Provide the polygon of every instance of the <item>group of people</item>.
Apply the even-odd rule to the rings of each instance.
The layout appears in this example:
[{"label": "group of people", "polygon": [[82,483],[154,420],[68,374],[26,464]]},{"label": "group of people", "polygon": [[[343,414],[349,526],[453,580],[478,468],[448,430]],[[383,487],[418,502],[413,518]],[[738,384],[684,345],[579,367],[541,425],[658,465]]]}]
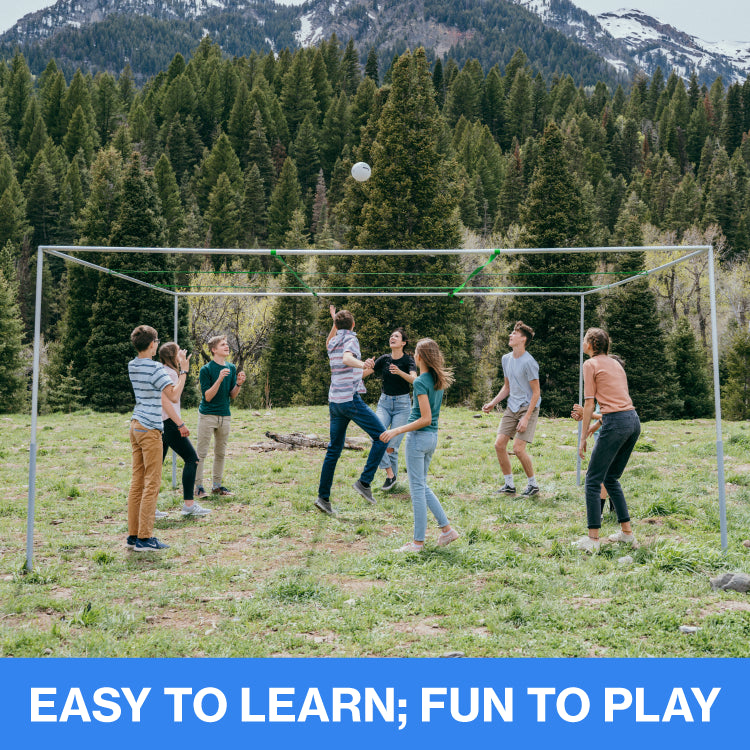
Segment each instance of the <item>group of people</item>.
[{"label": "group of people", "polygon": [[[412,355],[407,353],[408,339],[404,328],[396,328],[389,337],[390,353],[363,360],[351,312],[330,307],[332,326],[325,340],[332,374],[329,391],[330,439],[322,466],[315,508],[328,515],[337,516],[330,499],[335,469],[343,449],[349,422],[355,422],[373,440],[366,463],[352,488],[372,505],[376,502],[372,486],[378,467],[386,472],[382,490],[391,491],[398,481],[398,451],[406,434],[405,459],[414,518],[413,538],[396,551],[419,552],[425,547],[428,508],[440,529],[436,544],[444,547],[460,537],[428,482],[428,469],[437,446],[439,416],[445,390],[454,382],[437,342],[429,338],[419,339]],[[139,355],[128,364],[136,400],[130,430],[133,459],[133,473],[128,501],[128,547],[140,552],[168,548],[153,535],[163,459],[170,447],[183,458],[183,516],[203,516],[211,512],[195,501],[209,496],[203,485],[203,464],[214,438],[212,495],[226,496],[233,494],[221,483],[231,419],[229,405],[245,381],[245,375],[228,362],[229,350],[227,339],[219,335],[208,342],[212,358],[200,371],[201,402],[199,407],[197,451],[193,447],[178,408],[191,358],[172,341],[160,347],[157,332],[149,326],[137,326],[130,338]],[[588,553],[598,549],[604,499],[608,496],[622,528],[607,541],[635,543],[627,504],[619,481],[640,433],[640,423],[628,391],[627,379],[621,360],[609,353],[609,337],[601,328],[588,329],[582,347],[589,358],[583,366],[584,405],[574,404],[571,416],[582,423],[578,452],[584,458],[589,437],[597,435],[586,475],[585,488],[588,534],[573,544]],[[520,463],[528,482],[521,495],[529,498],[541,492],[527,448],[534,438],[541,401],[538,364],[527,348],[534,336],[533,328],[518,320],[509,336],[510,351],[502,357],[504,384],[496,396],[481,408],[491,413],[501,401],[508,399],[494,445],[504,479],[499,494],[516,495],[508,443]],[[374,374],[382,380],[382,392],[375,412],[361,398],[366,389],[362,379]],[[163,366],[152,359],[158,353]]]}]

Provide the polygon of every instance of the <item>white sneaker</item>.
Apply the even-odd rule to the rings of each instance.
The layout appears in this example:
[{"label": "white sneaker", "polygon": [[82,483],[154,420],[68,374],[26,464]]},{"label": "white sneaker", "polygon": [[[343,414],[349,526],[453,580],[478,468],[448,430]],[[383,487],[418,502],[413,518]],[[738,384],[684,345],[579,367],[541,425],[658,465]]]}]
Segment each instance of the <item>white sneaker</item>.
[{"label": "white sneaker", "polygon": [[211,509],[204,508],[195,501],[192,506],[188,506],[183,504],[181,512],[182,516],[205,516],[211,513]]},{"label": "white sneaker", "polygon": [[619,542],[633,544],[635,541],[635,537],[633,533],[627,534],[621,530],[613,534],[608,537],[608,542]]},{"label": "white sneaker", "polygon": [[450,531],[446,532],[440,534],[437,541],[437,546],[441,547],[446,546],[460,537],[458,533],[454,528],[451,528]]},{"label": "white sneaker", "polygon": [[572,543],[572,546],[588,553],[591,553],[600,549],[600,540],[595,540],[587,536],[585,536]]},{"label": "white sneaker", "polygon": [[423,545],[416,544],[412,541],[405,543],[402,547],[393,550],[399,552],[414,552],[419,553],[423,551]]}]

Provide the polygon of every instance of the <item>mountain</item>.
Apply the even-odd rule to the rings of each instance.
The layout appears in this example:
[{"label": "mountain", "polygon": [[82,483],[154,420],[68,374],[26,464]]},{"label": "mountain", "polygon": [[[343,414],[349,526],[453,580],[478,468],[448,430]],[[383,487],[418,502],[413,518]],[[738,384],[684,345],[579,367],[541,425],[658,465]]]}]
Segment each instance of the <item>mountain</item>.
[{"label": "mountain", "polygon": [[137,80],[143,80],[167,68],[175,52],[187,57],[207,33],[230,55],[240,55],[311,44],[334,33],[344,42],[352,38],[363,61],[371,47],[377,50],[380,71],[387,70],[394,55],[423,44],[431,56],[452,55],[460,65],[470,57],[478,58],[486,71],[495,64],[506,65],[519,47],[523,49],[533,67],[547,77],[570,73],[578,84],[593,85],[598,79],[615,86],[626,78],[578,40],[570,39],[526,9],[505,0],[383,0],[284,0],[283,4],[265,0],[60,0],[52,7],[27,15],[0,37],[0,57],[9,58],[20,47],[33,72],[40,73],[52,57],[69,76],[78,66],[85,70],[119,72],[128,62]]},{"label": "mountain", "polygon": [[649,76],[659,65],[666,74],[672,70],[684,78],[689,78],[694,70],[700,82],[710,84],[720,75],[726,84],[743,81],[750,73],[750,42],[709,42],[690,35],[639,10],[621,10],[592,16],[567,0],[512,0],[539,16],[545,24],[578,41],[604,58],[618,70],[633,72],[639,68]]},{"label": "mountain", "polygon": [[710,83],[720,74],[726,83],[745,79],[750,71],[750,43],[706,43],[635,9],[592,16],[568,0],[399,0],[225,0],[59,0],[54,6],[28,15],[0,37],[0,57],[9,58],[20,47],[33,72],[40,73],[52,57],[69,76],[78,66],[85,70],[119,72],[127,62],[140,82],[166,68],[177,51],[187,58],[207,33],[229,54],[237,56],[312,45],[334,33],[344,42],[352,38],[363,61],[371,47],[377,51],[380,71],[387,70],[394,55],[423,44],[431,57],[452,56],[461,66],[470,56],[479,60],[486,71],[495,64],[504,66],[520,46],[532,66],[546,77],[570,73],[578,84],[591,85],[600,79],[612,87],[627,80],[639,69],[650,75],[658,65],[688,78],[695,69],[701,82]]}]

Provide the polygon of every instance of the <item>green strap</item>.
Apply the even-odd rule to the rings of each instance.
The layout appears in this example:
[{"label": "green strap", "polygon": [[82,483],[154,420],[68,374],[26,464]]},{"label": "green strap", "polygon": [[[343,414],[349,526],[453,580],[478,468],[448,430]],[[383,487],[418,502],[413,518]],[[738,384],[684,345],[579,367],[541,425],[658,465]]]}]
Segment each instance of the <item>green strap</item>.
[{"label": "green strap", "polygon": [[[470,280],[478,274],[494,260],[500,252],[500,249],[494,249],[488,260],[469,274],[469,275],[462,284],[451,291],[449,296],[454,296],[463,289],[464,289]],[[463,304],[463,299],[459,301]]]},{"label": "green strap", "polygon": [[277,250],[273,249],[270,252],[270,254],[283,264],[284,267],[288,269],[293,276],[298,280],[302,287],[308,290],[313,296],[317,298],[318,296],[314,289],[313,289],[306,284],[298,273],[290,266],[286,262],[279,254],[278,256]]}]

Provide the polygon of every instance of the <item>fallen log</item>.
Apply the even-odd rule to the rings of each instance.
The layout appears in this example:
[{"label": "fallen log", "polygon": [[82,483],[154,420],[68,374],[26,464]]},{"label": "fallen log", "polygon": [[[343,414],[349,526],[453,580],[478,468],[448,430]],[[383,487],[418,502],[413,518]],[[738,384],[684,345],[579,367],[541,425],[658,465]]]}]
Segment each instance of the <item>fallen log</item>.
[{"label": "fallen log", "polygon": [[[300,447],[306,447],[327,449],[329,441],[320,439],[316,436],[312,436],[301,433],[292,433],[286,434],[267,431],[264,435],[280,443]],[[362,438],[347,438],[344,445],[344,449],[355,450],[364,450],[365,446],[361,443]]]}]

